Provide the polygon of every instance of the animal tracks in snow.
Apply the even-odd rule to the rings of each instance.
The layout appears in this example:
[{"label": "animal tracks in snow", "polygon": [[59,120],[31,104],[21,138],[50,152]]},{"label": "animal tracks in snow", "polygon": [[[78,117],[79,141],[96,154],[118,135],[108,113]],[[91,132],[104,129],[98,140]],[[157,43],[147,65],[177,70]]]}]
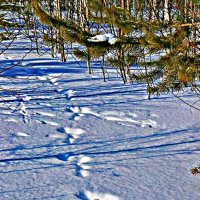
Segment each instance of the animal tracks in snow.
[{"label": "animal tracks in snow", "polygon": [[77,106],[70,106],[72,107],[67,107],[66,110],[66,112],[72,113],[71,117],[68,119],[76,121],[81,119],[81,117],[85,115],[81,114],[81,111],[79,107]]},{"label": "animal tracks in snow", "polygon": [[[34,114],[38,115],[41,117],[37,119],[37,115],[36,118],[36,122],[41,124],[45,124],[58,127],[57,129],[57,133],[51,134],[46,134],[45,138],[46,137],[47,137],[55,139],[59,139],[66,140],[63,142],[71,144],[75,142],[75,140],[79,138],[80,136],[81,135],[85,133],[85,130],[79,128],[71,127],[65,127],[55,121],[56,115],[50,112],[43,111],[38,110],[40,111],[35,111]],[[74,106],[72,102],[72,106],[68,107],[67,108],[65,111],[73,114],[69,117],[70,120],[77,121],[81,119],[85,114],[90,112],[90,110],[86,108],[81,108],[78,106]],[[58,92],[63,93],[67,96],[67,98],[70,102],[70,98],[73,96],[74,92],[73,90],[61,90]],[[57,80],[57,78],[51,78],[51,83],[55,83]],[[45,119],[42,118],[45,117]]]},{"label": "animal tracks in snow", "polygon": [[[47,88],[52,91],[51,87],[54,86],[54,93],[56,90],[55,98],[47,92],[43,92],[42,88],[38,87],[38,93],[30,94],[28,88],[26,94],[22,93],[16,101],[14,109],[10,111],[10,106],[9,109],[4,111],[4,114],[7,115],[5,121],[9,122],[20,123],[18,120],[18,114],[22,115],[24,123],[39,123],[38,130],[45,130],[45,124],[49,131],[45,133],[43,137],[48,137],[48,141],[57,143],[58,142],[67,143],[63,145],[71,145],[86,132],[85,130],[76,126],[76,122],[86,115],[93,115],[99,117],[101,116],[99,114],[94,112],[90,109],[86,107],[81,107],[72,102],[73,98],[75,95],[76,91],[69,89],[67,91],[59,81],[59,77],[55,76],[40,76],[36,77],[37,81],[45,82],[46,83],[42,86]],[[87,156],[78,154],[72,155],[69,153],[66,153],[57,155],[52,157],[52,162],[56,162],[61,163],[65,161],[72,163],[73,167],[73,175],[84,178],[90,176],[91,171],[92,167],[91,164],[92,158]],[[19,138],[19,140],[25,140],[26,137],[30,137],[29,133],[23,132],[23,131],[28,129],[21,129],[13,133],[13,136]],[[62,116],[63,111],[67,119],[62,118],[61,123],[57,117]],[[52,109],[52,99],[54,100],[56,105],[58,109]],[[67,106],[66,110],[60,107],[64,105]],[[29,124],[24,124],[25,128],[29,128]],[[10,116],[17,113],[15,120],[14,116]],[[71,120],[69,124],[69,119]]]},{"label": "animal tracks in snow", "polygon": [[[46,137],[48,137],[58,139],[64,139],[65,141],[65,143],[73,144],[75,141],[75,140],[79,138],[80,136],[81,135],[85,133],[85,130],[79,128],[63,127],[65,128],[61,127],[57,129],[57,133],[49,135],[47,133]],[[39,121],[39,123],[45,123],[47,124],[51,122],[46,121]],[[55,125],[60,125],[56,123],[55,123]],[[51,123],[50,125],[52,125]]]},{"label": "animal tracks in snow", "polygon": [[50,74],[49,76],[48,74],[47,80],[52,84],[56,86],[60,84],[57,82],[62,75],[63,74]]},{"label": "animal tracks in snow", "polygon": [[142,120],[137,119],[139,118],[138,114],[129,112],[126,113],[118,111],[107,111],[100,113],[95,112],[90,109],[91,108],[86,107],[70,106],[72,107],[67,107],[66,111],[69,112],[73,113],[73,114],[70,119],[76,121],[82,119],[80,118],[86,115],[92,115],[96,117],[110,121],[115,121],[121,125],[132,126],[133,124],[138,126],[145,127],[156,128],[157,126],[157,122],[153,119],[149,119],[150,117],[157,118],[158,116],[153,114],[146,119]]},{"label": "animal tracks in snow", "polygon": [[149,119],[139,122],[141,123],[141,127],[146,127],[147,126],[155,128],[157,127],[157,122],[153,120]]},{"label": "animal tracks in snow", "polygon": [[92,162],[92,158],[84,155],[80,155],[76,156],[77,155],[72,155],[69,153],[63,153],[65,154],[60,154],[57,156],[55,157],[59,160],[64,161],[68,161],[75,165],[75,175],[78,176],[82,177],[84,178],[89,176],[90,175],[90,171],[92,168],[90,165],[91,160]]},{"label": "animal tracks in snow", "polygon": [[61,129],[61,130],[65,131],[63,132],[67,134],[68,143],[69,142],[70,144],[74,143],[74,141],[80,137],[80,135],[84,134],[85,132],[85,130],[79,128],[75,128],[65,127]]},{"label": "animal tracks in snow", "polygon": [[56,116],[52,113],[40,111],[37,111],[36,114],[44,116],[52,117]]},{"label": "animal tracks in snow", "polygon": [[27,108],[23,102],[22,101],[19,105],[18,112],[22,114],[24,121],[24,123],[29,123],[30,121],[30,115],[28,113]]},{"label": "animal tracks in snow", "polygon": [[88,177],[90,175],[90,171],[88,171],[92,168],[91,167],[89,164],[90,161],[91,163],[92,159],[91,157],[81,155],[81,156],[78,157],[76,169],[76,175],[79,176],[84,177]]},{"label": "animal tracks in snow", "polygon": [[101,117],[101,115],[98,115],[100,114],[94,112],[89,108],[85,107],[71,106],[72,107],[67,107],[66,110],[66,112],[71,112],[72,114],[73,115],[69,118],[72,120],[76,120],[75,121],[82,119],[80,118],[83,117],[86,115],[92,115],[97,117]]},{"label": "animal tracks in snow", "polygon": [[[142,127],[146,127],[147,126],[151,128],[156,128],[157,126],[157,122],[151,119],[140,120],[136,119],[138,118],[138,115],[136,113],[132,113],[128,112],[127,113],[116,111],[105,111],[107,112],[102,112],[101,115],[102,118],[107,120],[110,121],[115,121],[122,125],[132,126],[131,124],[137,125]],[[150,117],[149,115],[148,117]]]},{"label": "animal tracks in snow", "polygon": [[[93,168],[89,165],[92,160],[92,158],[87,156],[81,155],[77,157],[76,162],[76,168],[75,173],[77,176],[84,177],[84,178],[89,176],[90,174],[90,169]],[[75,158],[71,159],[74,160],[74,159]]]},{"label": "animal tracks in snow", "polygon": [[81,111],[80,107],[76,106],[70,106],[72,107],[67,107],[66,110],[67,112],[71,112],[75,114],[80,114],[81,112]]},{"label": "animal tracks in snow", "polygon": [[72,98],[75,92],[76,91],[70,90],[69,89],[66,93],[68,99]]},{"label": "animal tracks in snow", "polygon": [[26,96],[22,97],[22,100],[25,102],[27,102],[31,100],[33,98],[30,96]]},{"label": "animal tracks in snow", "polygon": [[47,124],[53,126],[59,126],[59,123],[53,121],[41,120],[42,121],[36,120],[38,123],[43,124]]}]

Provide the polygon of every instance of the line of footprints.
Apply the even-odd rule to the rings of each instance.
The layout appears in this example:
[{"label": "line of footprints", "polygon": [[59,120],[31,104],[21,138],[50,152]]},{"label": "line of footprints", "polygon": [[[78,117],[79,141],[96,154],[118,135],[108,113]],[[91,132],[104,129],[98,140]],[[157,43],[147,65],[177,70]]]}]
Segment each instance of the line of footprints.
[{"label": "line of footprints", "polygon": [[[47,124],[51,126],[55,126],[57,129],[57,133],[53,134],[46,134],[45,137],[48,137],[56,139],[61,139],[65,142],[69,144],[73,144],[80,136],[81,135],[85,133],[85,130],[81,129],[82,128],[64,127],[58,127],[61,125],[53,120],[54,117],[57,117],[52,113],[44,111],[36,111],[34,114],[50,118],[48,120],[44,119],[36,120],[37,123],[43,124]],[[67,153],[58,156],[57,159],[64,161],[71,161],[76,164],[75,165],[75,172],[76,176],[87,177],[89,176],[89,170],[92,168],[87,164],[92,161],[91,157],[86,156],[82,155],[75,156],[71,156]],[[12,112],[5,111],[4,114],[8,115],[12,115],[15,111],[16,112],[20,113],[23,117],[24,124],[25,123],[30,123],[31,121],[30,116],[27,109],[26,104],[31,99],[30,95],[29,97],[24,96],[21,100],[22,100]],[[69,119],[73,121],[77,121],[81,119],[85,114],[90,114],[90,109],[86,108],[81,108],[77,106],[74,106],[72,102],[72,106],[66,108],[66,112],[72,113]],[[71,101],[73,97],[74,92],[75,91],[71,90],[60,89],[57,80],[59,79],[55,78],[52,78],[48,81],[55,86],[58,93],[63,94],[66,96],[67,101]],[[17,132],[14,136],[21,137],[26,137],[30,136],[30,135],[23,132]],[[17,123],[19,122],[15,119],[13,118],[9,118],[5,121]],[[40,78],[40,80],[45,81],[49,79],[45,76],[44,79]],[[42,98],[40,99],[44,98],[46,97],[40,97]]]},{"label": "line of footprints", "polygon": [[[87,177],[89,176],[91,167],[89,164],[92,160],[92,158],[87,156],[82,155],[76,156],[70,156],[67,152],[66,154],[62,154],[57,157],[59,160],[66,161],[75,162],[75,174],[76,176]],[[73,144],[77,138],[78,139],[82,134],[86,133],[84,132],[86,131],[80,128],[66,127],[61,127],[56,130],[58,131],[56,134],[48,136],[50,137],[58,139],[64,139],[64,142],[71,144]],[[66,112],[67,112],[71,113],[71,117],[68,119],[75,121],[77,121],[81,119],[81,117],[85,116],[85,114],[90,114],[90,109],[86,108],[81,108],[77,106],[73,106],[73,102],[71,106],[66,108]],[[52,84],[58,88],[56,89],[58,93],[65,93],[66,97],[66,98],[69,102],[73,98],[74,92],[73,90],[66,90],[68,91],[59,88],[59,85],[56,78],[54,78],[50,80],[51,84]],[[47,123],[53,125],[55,125],[54,124],[46,122]],[[42,114],[44,113],[39,113]]]},{"label": "line of footprints", "polygon": [[92,162],[92,158],[88,156],[82,155],[73,155],[70,153],[63,153],[65,154],[60,154],[56,156],[57,159],[63,161],[68,161],[74,164],[75,166],[75,175],[77,176],[84,177],[88,177],[90,174],[90,169],[92,168],[90,164]]},{"label": "line of footprints", "polygon": [[[73,121],[78,121],[84,116],[89,114],[100,118],[106,120],[111,121],[115,121],[118,123],[122,123],[127,122],[142,126],[143,127],[148,125],[152,127],[156,127],[157,125],[155,121],[149,120],[137,120],[137,115],[133,113],[128,115],[124,113],[119,112],[111,111],[104,112],[99,114],[99,113],[94,112],[88,108],[84,107],[80,107],[73,104],[73,97],[75,92],[72,90],[67,90],[59,87],[58,78],[52,77],[45,77],[44,81],[48,80],[50,84],[54,85],[58,94],[65,95],[66,101],[71,102],[71,106],[67,107],[65,111],[70,113],[69,119]],[[57,133],[51,134],[52,135],[47,134],[46,137],[48,137],[56,139],[60,139],[64,142],[68,144],[72,144],[86,131],[80,128],[70,127],[60,127],[60,124],[52,120],[56,116],[52,113],[50,113],[41,111],[37,111],[35,114],[48,117],[50,119],[46,120],[42,119],[43,120],[36,120],[38,123],[51,125],[57,127]],[[85,177],[89,176],[89,172],[91,168],[88,164],[92,161],[91,157],[85,156],[84,155],[80,156],[69,156],[67,153],[56,157],[60,160],[65,161],[73,161],[75,164],[75,175]],[[32,97],[24,97],[23,101],[18,105],[18,112],[22,114],[24,119],[25,124],[30,122],[30,116],[26,108],[25,103],[29,101]],[[18,132],[15,136],[21,137],[25,137],[29,136],[27,133]],[[124,124],[127,125],[129,124]]]},{"label": "line of footprints", "polygon": [[[90,175],[90,171],[91,167],[89,164],[92,160],[92,158],[87,156],[81,155],[79,156],[78,157],[78,158],[75,171],[76,176],[87,177]],[[72,161],[73,160],[73,156],[71,159],[69,157],[69,161]]]}]

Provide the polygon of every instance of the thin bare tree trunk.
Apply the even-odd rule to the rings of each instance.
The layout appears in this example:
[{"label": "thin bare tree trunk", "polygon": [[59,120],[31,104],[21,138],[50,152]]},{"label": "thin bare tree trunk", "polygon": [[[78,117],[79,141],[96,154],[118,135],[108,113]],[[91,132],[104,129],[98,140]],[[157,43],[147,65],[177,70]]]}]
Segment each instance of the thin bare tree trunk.
[{"label": "thin bare tree trunk", "polygon": [[164,7],[163,12],[164,10],[164,16],[163,14],[164,18],[164,21],[169,21],[170,20],[169,13],[169,0],[165,0],[164,3]]}]

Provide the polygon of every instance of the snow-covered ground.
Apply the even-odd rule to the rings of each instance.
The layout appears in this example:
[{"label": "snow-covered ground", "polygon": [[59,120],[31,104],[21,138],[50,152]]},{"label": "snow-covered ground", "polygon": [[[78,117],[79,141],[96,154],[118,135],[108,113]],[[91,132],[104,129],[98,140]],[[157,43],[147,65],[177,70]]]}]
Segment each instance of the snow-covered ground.
[{"label": "snow-covered ground", "polygon": [[[141,84],[125,84],[117,77],[115,72],[110,71],[110,82],[103,82],[100,65],[93,63],[94,75],[87,75],[87,70],[84,62],[78,62],[69,55],[67,63],[62,63],[46,54],[39,56],[33,51],[22,61],[19,60],[29,49],[28,41],[19,38],[10,49],[0,56],[0,68],[3,72],[4,67],[15,66],[1,74],[0,81],[1,90],[0,111],[0,200],[31,200],[36,199],[75,200],[187,200],[200,200],[200,177],[191,175],[190,169],[200,163],[200,112],[195,110],[191,111],[189,107],[170,95],[154,97],[150,102],[147,98],[145,87]],[[189,102],[193,102],[193,97],[188,95],[183,98]]]}]

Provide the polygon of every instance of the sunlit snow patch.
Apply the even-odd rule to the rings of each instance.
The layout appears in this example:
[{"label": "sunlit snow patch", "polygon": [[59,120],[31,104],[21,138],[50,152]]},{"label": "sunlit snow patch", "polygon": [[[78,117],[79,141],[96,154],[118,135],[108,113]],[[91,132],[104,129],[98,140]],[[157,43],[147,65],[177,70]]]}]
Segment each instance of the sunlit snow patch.
[{"label": "sunlit snow patch", "polygon": [[18,123],[18,121],[17,120],[13,118],[10,118],[5,120],[7,122],[13,122]]},{"label": "sunlit snow patch", "polygon": [[100,35],[97,35],[93,37],[88,38],[88,41],[91,42],[103,42],[108,41],[108,43],[111,43],[109,44],[114,45],[117,41],[118,40],[114,35],[110,34],[104,34]]},{"label": "sunlit snow patch", "polygon": [[108,38],[104,35],[95,35],[97,36],[91,37],[87,40],[90,42],[104,42],[108,40]]},{"label": "sunlit snow patch", "polygon": [[2,112],[1,110],[1,113],[7,115],[11,115],[13,113],[7,110],[3,110]]},{"label": "sunlit snow patch", "polygon": [[80,135],[86,132],[84,130],[79,128],[75,128],[65,127],[64,129],[66,133],[73,135]]},{"label": "sunlit snow patch", "polygon": [[86,107],[82,107],[81,109],[81,113],[86,114],[95,115],[93,116],[101,117],[101,115],[97,113],[92,111],[91,109]]},{"label": "sunlit snow patch", "polygon": [[112,121],[127,122],[133,123],[137,124],[139,122],[133,119],[124,117],[122,118],[123,117],[119,118],[121,117],[109,116],[108,116],[103,117],[107,120]]},{"label": "sunlit snow patch", "polygon": [[37,78],[42,81],[44,81],[48,79],[47,76],[38,76]]},{"label": "sunlit snow patch", "polygon": [[80,167],[85,170],[88,170],[92,168],[91,166],[85,164],[81,164]]},{"label": "sunlit snow patch", "polygon": [[70,145],[71,144],[75,142],[75,139],[72,137],[73,138],[69,138]]},{"label": "sunlit snow patch", "polygon": [[68,90],[66,93],[68,98],[72,97],[74,93],[74,91],[72,90]]},{"label": "sunlit snow patch", "polygon": [[80,175],[85,178],[86,177],[90,176],[89,175],[89,171],[85,170],[80,170]]},{"label": "sunlit snow patch", "polygon": [[115,38],[111,38],[108,40],[108,44],[109,43],[112,45],[114,45],[117,41],[119,39]]},{"label": "sunlit snow patch", "polygon": [[80,120],[81,118],[81,116],[75,116],[74,119],[76,121]]},{"label": "sunlit snow patch", "polygon": [[120,198],[114,195],[110,194],[93,192],[89,191],[85,191],[85,193],[84,191],[85,195],[88,199],[89,200],[120,200]]},{"label": "sunlit snow patch", "polygon": [[21,137],[25,137],[30,136],[28,134],[21,132],[17,132],[16,135]]},{"label": "sunlit snow patch", "polygon": [[90,157],[81,155],[79,158],[78,165],[80,165],[84,163],[87,163],[92,161],[92,158]]}]

